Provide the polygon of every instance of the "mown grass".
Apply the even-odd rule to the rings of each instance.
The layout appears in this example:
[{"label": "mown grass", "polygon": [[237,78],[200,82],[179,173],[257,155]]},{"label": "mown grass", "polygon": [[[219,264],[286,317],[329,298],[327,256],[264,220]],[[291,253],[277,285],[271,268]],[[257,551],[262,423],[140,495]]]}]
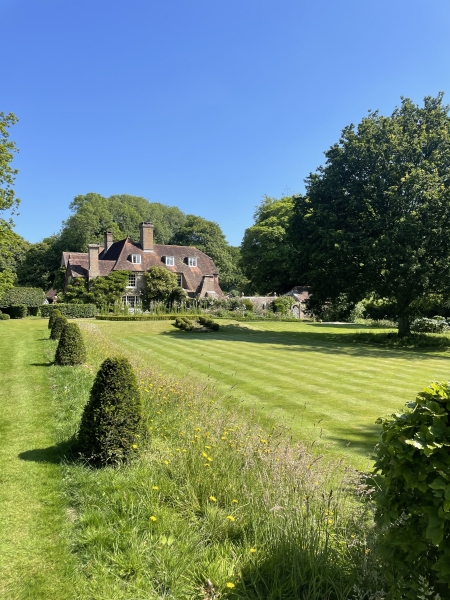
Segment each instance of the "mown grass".
[{"label": "mown grass", "polygon": [[[281,323],[221,324],[220,332],[201,334],[179,332],[168,323],[122,323],[98,322],[102,331],[127,351],[181,378],[188,374],[213,385],[232,409],[238,406],[246,408],[250,418],[262,419],[266,424],[285,424],[295,440],[319,441],[322,448],[326,446],[328,455],[343,457],[357,468],[368,469],[371,463],[370,457],[380,431],[375,422],[378,417],[400,409],[431,381],[449,379],[449,354],[430,349],[387,348],[360,340],[361,325],[332,326],[323,324]],[[367,329],[363,332],[370,337],[379,333],[377,329]]]}]

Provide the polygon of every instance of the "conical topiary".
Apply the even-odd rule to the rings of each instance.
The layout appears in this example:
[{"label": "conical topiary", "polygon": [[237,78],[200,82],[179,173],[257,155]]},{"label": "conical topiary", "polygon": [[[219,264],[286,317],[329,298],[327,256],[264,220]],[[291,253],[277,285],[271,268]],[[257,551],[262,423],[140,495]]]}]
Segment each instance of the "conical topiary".
[{"label": "conical topiary", "polygon": [[48,323],[48,328],[51,329],[52,329],[53,324],[56,317],[57,316],[62,316],[62,314],[59,309],[54,308],[56,309],[51,310]]},{"label": "conical topiary", "polygon": [[142,408],[136,378],[130,363],[126,358],[116,357],[106,359],[102,364],[98,372],[91,390],[90,397],[82,416],[78,437],[78,450],[85,460],[101,465],[123,463],[139,446],[142,422]]},{"label": "conical topiary", "polygon": [[62,315],[57,315],[54,320],[50,334],[50,338],[55,340],[59,340],[63,329],[64,327],[67,323],[67,319]]},{"label": "conical topiary", "polygon": [[62,330],[55,356],[55,364],[62,366],[70,365],[71,366],[84,363],[86,359],[86,351],[85,346],[79,326],[76,323],[72,322],[66,324]]}]

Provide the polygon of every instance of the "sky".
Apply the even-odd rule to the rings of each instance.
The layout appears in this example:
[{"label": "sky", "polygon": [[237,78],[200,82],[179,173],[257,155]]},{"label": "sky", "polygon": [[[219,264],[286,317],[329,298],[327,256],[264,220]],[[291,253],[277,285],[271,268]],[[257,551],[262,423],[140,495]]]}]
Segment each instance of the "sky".
[{"label": "sky", "polygon": [[231,245],[238,245],[264,195],[277,198],[304,191],[304,178],[324,162],[324,151],[339,140],[340,131],[350,123],[358,124],[370,108],[390,115],[404,95],[420,105],[425,96],[444,91],[450,105],[450,0],[270,0],[0,0],[3,58],[0,73],[0,112],[13,112],[20,121],[9,131],[19,150],[12,165],[19,170],[14,188],[21,201],[15,231],[32,243],[58,232],[70,214],[69,205],[75,196],[93,191],[106,196],[123,193],[140,196],[218,222]]}]

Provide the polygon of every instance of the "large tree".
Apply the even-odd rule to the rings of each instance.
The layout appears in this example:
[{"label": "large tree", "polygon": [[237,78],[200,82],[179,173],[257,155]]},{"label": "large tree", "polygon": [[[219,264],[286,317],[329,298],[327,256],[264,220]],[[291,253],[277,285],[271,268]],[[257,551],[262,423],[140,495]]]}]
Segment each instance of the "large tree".
[{"label": "large tree", "polygon": [[[283,197],[279,199],[270,198],[266,196],[254,213],[255,224],[246,230],[241,247],[242,265],[244,273],[250,281],[249,288],[252,293],[266,294],[273,292],[281,294],[292,288],[295,283],[291,275],[291,266],[293,255],[293,251],[289,225],[292,218],[294,202],[292,197]],[[304,283],[300,281],[296,283]]]},{"label": "large tree", "polygon": [[443,95],[439,94],[436,98],[426,97],[422,108],[405,98],[389,117],[382,116],[377,112],[369,112],[356,129],[352,124],[343,130],[340,140],[325,153],[327,163],[307,178],[307,197],[297,197],[292,228],[297,244],[297,270],[300,275],[307,274],[307,281],[312,287],[312,303],[317,306],[345,297],[350,304],[370,295],[387,299],[395,304],[399,323],[398,336],[408,335],[416,304],[431,293],[449,294],[450,288],[450,126],[449,107],[443,104]]},{"label": "large tree", "polygon": [[237,257],[237,251],[229,245],[220,227],[217,223],[210,221],[194,215],[187,215],[185,222],[171,238],[170,244],[190,246],[194,246],[212,258],[216,265],[219,271],[221,288],[226,291],[235,288],[239,288],[243,280],[243,275],[241,269],[235,261]]}]

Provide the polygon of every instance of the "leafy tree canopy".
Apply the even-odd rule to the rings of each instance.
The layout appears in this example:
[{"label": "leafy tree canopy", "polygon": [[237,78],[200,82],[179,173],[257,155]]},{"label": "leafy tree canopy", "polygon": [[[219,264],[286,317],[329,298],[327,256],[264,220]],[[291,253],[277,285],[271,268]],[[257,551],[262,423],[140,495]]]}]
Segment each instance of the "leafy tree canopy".
[{"label": "leafy tree canopy", "polygon": [[151,301],[166,301],[177,286],[177,275],[163,267],[153,266],[144,275],[145,286],[143,302],[146,308]]},{"label": "leafy tree canopy", "polygon": [[260,206],[256,209],[254,217],[256,223],[245,231],[241,249],[243,271],[250,282],[248,290],[252,293],[266,294],[273,292],[283,294],[295,285],[291,276],[291,265],[293,257],[293,250],[290,235],[289,224],[293,214],[294,201],[292,197],[284,197],[276,199],[265,196]]},{"label": "leafy tree canopy", "polygon": [[313,302],[317,307],[344,294],[352,304],[371,295],[394,302],[397,309],[400,336],[408,335],[415,302],[431,293],[448,293],[450,286],[450,128],[449,107],[443,104],[443,93],[434,98],[426,97],[422,109],[407,98],[388,118],[370,111],[355,130],[354,124],[344,128],[340,140],[325,153],[327,163],[307,178],[307,197],[296,197],[292,231],[297,245],[296,274],[312,286]]},{"label": "leafy tree canopy", "polygon": [[59,268],[61,261],[61,249],[60,240],[58,235],[54,235],[43,239],[41,242],[29,246],[23,259],[17,267],[17,271],[18,281],[20,285],[27,286],[39,287],[46,291],[53,286],[55,271]]},{"label": "leafy tree canopy", "polygon": [[228,290],[234,288],[238,288],[242,285],[243,275],[241,270],[237,263],[236,257],[237,253],[235,249],[228,244],[220,227],[217,223],[202,218],[194,215],[187,215],[185,222],[176,232],[172,237],[169,243],[175,245],[194,246],[212,258],[218,269],[220,277],[220,285],[223,290]]}]

